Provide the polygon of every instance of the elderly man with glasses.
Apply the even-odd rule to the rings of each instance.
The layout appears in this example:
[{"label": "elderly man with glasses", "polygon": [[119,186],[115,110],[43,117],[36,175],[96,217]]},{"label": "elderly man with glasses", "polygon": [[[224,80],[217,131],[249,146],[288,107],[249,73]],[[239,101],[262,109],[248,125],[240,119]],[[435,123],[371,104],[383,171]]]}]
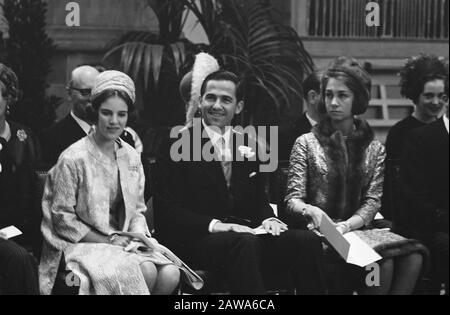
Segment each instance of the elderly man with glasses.
[{"label": "elderly man with glasses", "polygon": [[[71,106],[71,112],[64,118],[43,132],[40,137],[42,148],[42,153],[43,167],[48,169],[55,165],[60,154],[71,145],[87,135],[90,131],[93,124],[93,113],[90,98],[95,79],[99,74],[98,70],[91,66],[83,65],[74,69],[71,75],[71,79],[67,85],[68,101]],[[121,138],[134,147],[134,142],[130,133],[124,132]]]}]

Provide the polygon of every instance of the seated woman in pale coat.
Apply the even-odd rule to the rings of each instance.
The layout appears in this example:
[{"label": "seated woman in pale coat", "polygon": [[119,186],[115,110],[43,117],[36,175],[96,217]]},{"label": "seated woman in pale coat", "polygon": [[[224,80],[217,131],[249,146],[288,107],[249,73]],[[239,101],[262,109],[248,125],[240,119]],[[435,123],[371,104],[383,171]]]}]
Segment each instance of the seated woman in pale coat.
[{"label": "seated woman in pale coat", "polygon": [[[315,127],[311,133],[301,136],[296,142],[291,155],[286,202],[290,214],[305,216],[311,223],[309,228],[319,228],[323,216],[327,216],[336,222],[338,231],[345,233],[358,230],[358,235],[371,245],[384,259],[380,262],[381,286],[362,289],[361,293],[374,294],[408,294],[412,292],[421,271],[423,259],[422,254],[426,256],[426,249],[417,241],[409,240],[388,231],[375,230],[371,228],[375,216],[380,209],[382,193],[385,152],[384,146],[374,138],[374,134],[367,122],[354,116],[363,114],[369,106],[371,81],[367,72],[354,59],[338,58],[327,71],[322,80],[322,93],[324,101],[319,110],[327,114],[327,118]],[[361,278],[364,269],[349,273]]]},{"label": "seated woman in pale coat", "polygon": [[126,126],[129,112],[133,111],[135,99],[135,89],[133,81],[125,74],[117,71],[106,71],[99,75],[92,91],[92,105],[97,117],[95,131],[71,146],[61,155],[56,166],[49,173],[42,202],[44,218],[42,225],[44,244],[40,267],[40,288],[42,294],[51,294],[62,256],[68,268],[81,279],[79,294],[171,294],[178,285],[180,276],[179,269],[168,260],[156,254],[143,256],[136,253],[124,251],[131,241],[130,237],[120,236],[117,231],[140,233],[151,236],[143,213],[147,210],[144,201],[144,174],[139,154],[119,137]]}]

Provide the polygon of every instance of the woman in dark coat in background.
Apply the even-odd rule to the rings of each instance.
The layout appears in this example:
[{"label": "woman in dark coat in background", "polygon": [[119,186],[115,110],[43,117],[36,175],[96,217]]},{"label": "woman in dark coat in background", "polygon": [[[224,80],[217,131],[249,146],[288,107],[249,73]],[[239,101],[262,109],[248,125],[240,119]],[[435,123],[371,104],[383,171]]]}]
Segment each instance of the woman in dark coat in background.
[{"label": "woman in dark coat in background", "polygon": [[38,181],[34,168],[38,159],[38,146],[30,130],[18,124],[7,120],[7,115],[18,98],[18,79],[14,72],[8,67],[0,63],[0,229],[11,226],[17,227],[24,234],[12,240],[6,240],[6,235],[0,233],[0,294],[38,294],[38,287],[36,259],[29,253],[33,250],[37,256],[40,243],[40,213],[39,208],[40,198],[37,194]]}]

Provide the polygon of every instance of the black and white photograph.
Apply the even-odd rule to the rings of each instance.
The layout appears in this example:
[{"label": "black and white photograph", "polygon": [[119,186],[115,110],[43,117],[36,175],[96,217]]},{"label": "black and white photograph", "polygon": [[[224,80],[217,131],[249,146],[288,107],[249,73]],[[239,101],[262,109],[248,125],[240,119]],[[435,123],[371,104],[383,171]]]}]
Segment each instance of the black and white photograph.
[{"label": "black and white photograph", "polygon": [[284,312],[289,302],[297,306],[297,296],[326,295],[382,295],[449,296],[449,0],[0,0],[0,297],[15,295],[153,295],[167,298],[154,298],[160,309],[172,312]]}]

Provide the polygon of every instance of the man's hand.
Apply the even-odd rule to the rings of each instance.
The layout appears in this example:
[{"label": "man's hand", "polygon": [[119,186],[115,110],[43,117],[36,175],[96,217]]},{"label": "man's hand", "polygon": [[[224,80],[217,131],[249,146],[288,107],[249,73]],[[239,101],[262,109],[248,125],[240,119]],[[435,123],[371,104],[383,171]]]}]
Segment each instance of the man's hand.
[{"label": "man's hand", "polygon": [[269,220],[263,223],[264,230],[265,229],[268,233],[273,235],[274,236],[280,236],[281,233],[286,231],[288,230],[288,226],[285,224],[279,221],[275,220]]},{"label": "man's hand", "polygon": [[0,239],[6,240],[7,239],[5,234],[4,234],[0,232]]},{"label": "man's hand", "polygon": [[255,234],[255,232],[250,228],[249,227],[236,224],[231,224],[219,222],[214,225],[212,229],[212,233],[234,232],[237,233],[244,233]]}]

